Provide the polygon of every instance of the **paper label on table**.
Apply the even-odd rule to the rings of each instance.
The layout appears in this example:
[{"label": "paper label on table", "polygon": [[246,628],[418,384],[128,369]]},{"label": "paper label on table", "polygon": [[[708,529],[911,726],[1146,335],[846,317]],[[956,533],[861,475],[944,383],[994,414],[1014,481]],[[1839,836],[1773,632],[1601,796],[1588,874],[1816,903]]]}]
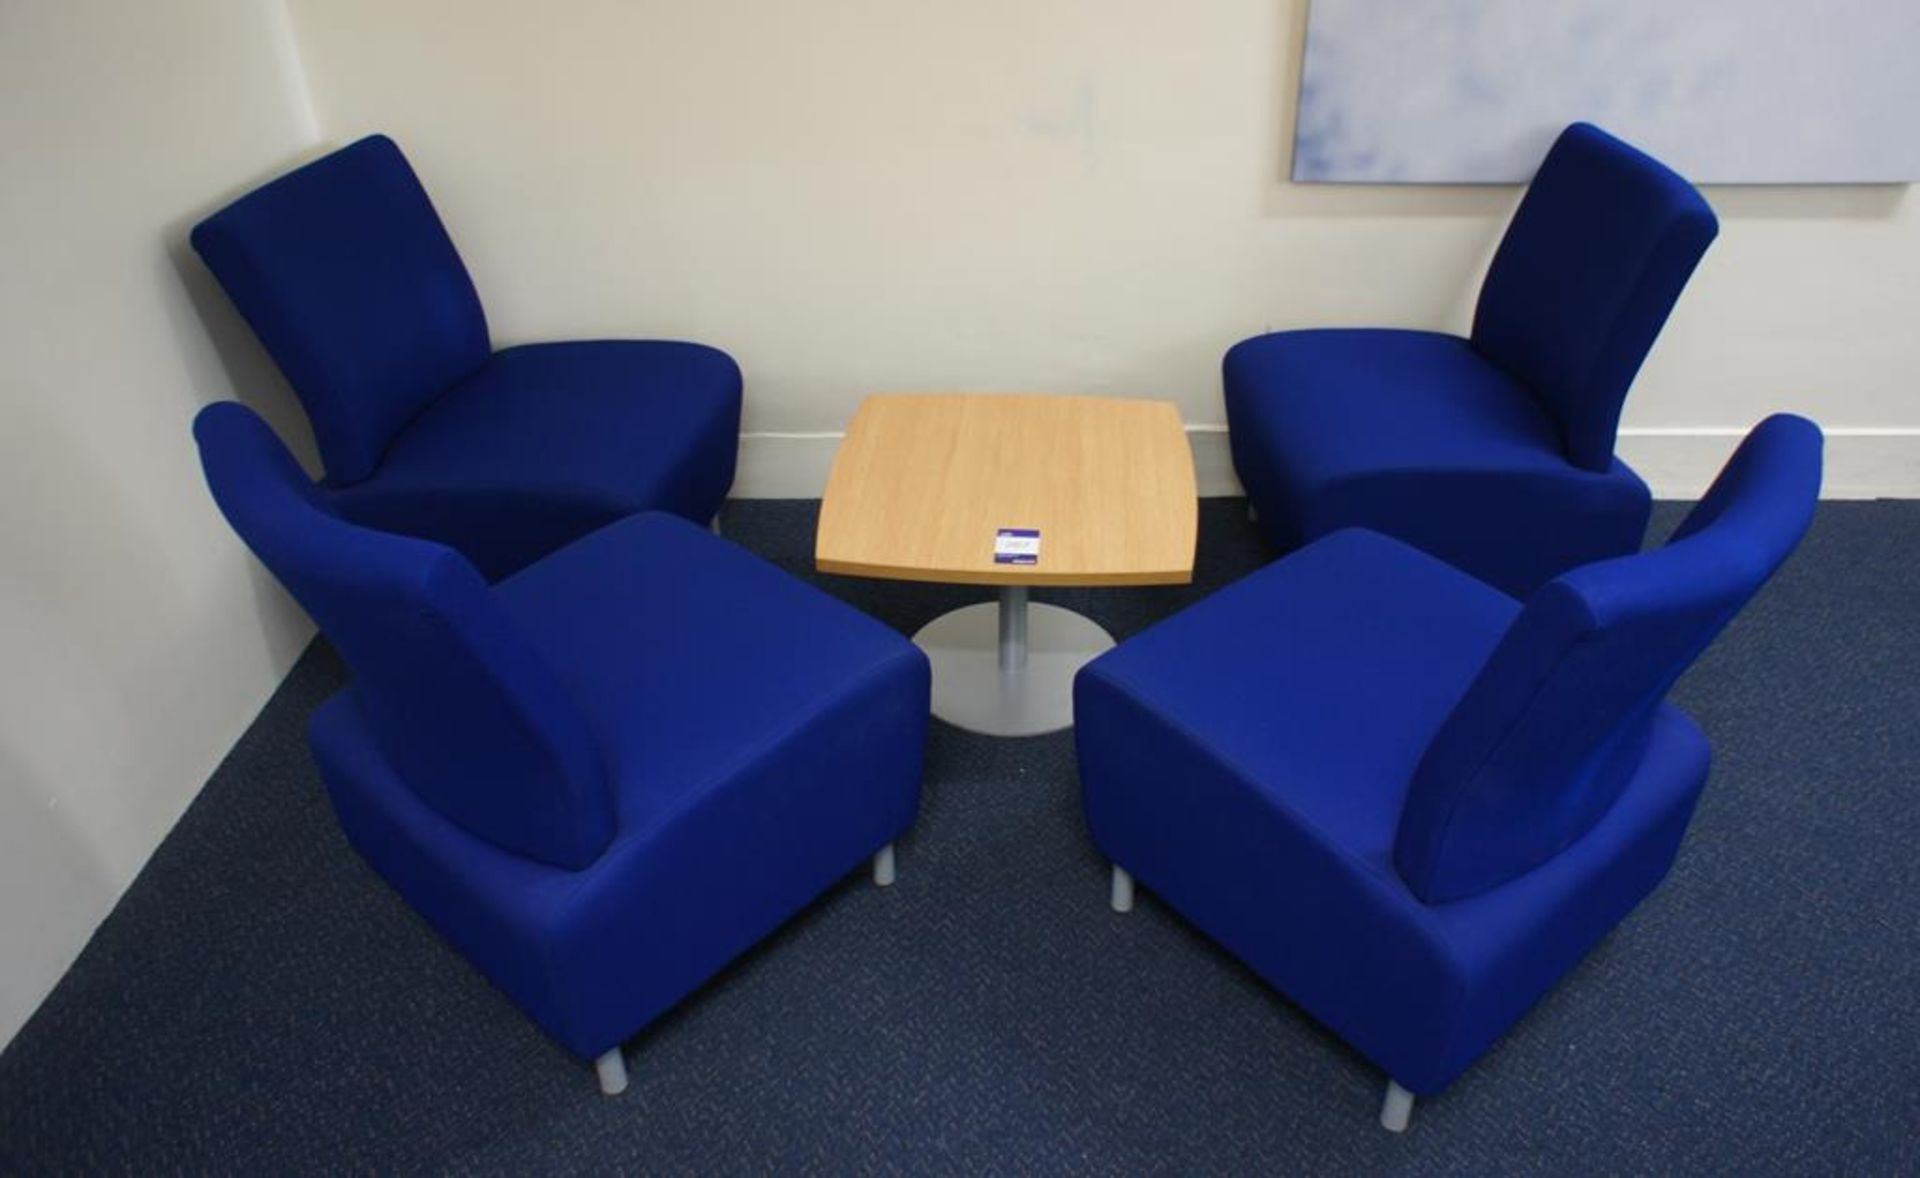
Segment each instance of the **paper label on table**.
[{"label": "paper label on table", "polygon": [[1003,528],[998,530],[994,550],[994,562],[998,564],[1037,565],[1040,546],[1040,532],[1036,529]]}]

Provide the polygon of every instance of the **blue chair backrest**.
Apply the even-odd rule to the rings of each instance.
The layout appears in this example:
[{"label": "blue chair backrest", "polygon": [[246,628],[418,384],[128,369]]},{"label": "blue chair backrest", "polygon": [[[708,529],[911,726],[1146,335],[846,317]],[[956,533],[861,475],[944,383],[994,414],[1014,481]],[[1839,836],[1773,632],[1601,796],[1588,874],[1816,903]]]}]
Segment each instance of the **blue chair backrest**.
[{"label": "blue chair backrest", "polygon": [[1536,395],[1558,423],[1566,458],[1578,467],[1603,472],[1611,466],[1620,411],[1630,385],[1693,270],[1717,232],[1717,219],[1697,190],[1666,166],[1589,124],[1573,124],[1561,134],[1536,173],[1494,257],[1480,293],[1472,330],[1474,348]]},{"label": "blue chair backrest", "polygon": [[1822,438],[1817,426],[1802,418],[1778,414],[1755,428],[1672,538],[1660,549],[1589,564],[1555,579],[1532,595],[1425,752],[1404,802],[1394,853],[1397,872],[1416,895],[1430,904],[1471,896],[1508,881],[1560,853],[1604,815],[1640,764],[1652,718],[1671,686],[1789,555],[1811,522],[1820,485]]},{"label": "blue chair backrest", "polygon": [[461,555],[437,543],[362,528],[336,516],[271,429],[250,410],[229,401],[203,409],[193,427],[214,500],[242,539],[306,609],[352,668],[358,706],[387,762],[423,802],[460,827],[507,850],[557,866],[579,868],[591,863],[610,841],[616,825],[611,795],[588,724],[540,656],[512,625],[475,569]]},{"label": "blue chair backrest", "polygon": [[258,188],[198,224],[191,241],[294,388],[310,418],[330,482],[347,485],[370,476],[395,434],[428,403],[485,362],[492,351],[484,313],[472,282],[424,189],[394,142],[372,135]]}]

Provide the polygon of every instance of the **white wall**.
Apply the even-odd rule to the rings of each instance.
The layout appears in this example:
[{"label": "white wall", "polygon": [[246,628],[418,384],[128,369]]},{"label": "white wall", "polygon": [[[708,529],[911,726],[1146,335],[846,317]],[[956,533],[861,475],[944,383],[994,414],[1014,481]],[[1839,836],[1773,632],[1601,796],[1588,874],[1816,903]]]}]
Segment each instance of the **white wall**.
[{"label": "white wall", "polygon": [[246,0],[172,0],[164,5],[85,0],[5,0],[0,5],[0,524],[0,635],[0,1043],[6,1042],[44,996],[276,684],[311,632],[308,622],[259,573],[211,506],[188,433],[191,414],[207,400],[235,395],[234,380],[298,437],[287,394],[183,249],[184,232],[201,212],[288,162],[317,135],[285,49],[284,10]]},{"label": "white wall", "polygon": [[[683,335],[723,345],[740,359],[750,382],[740,494],[818,494],[838,431],[863,393],[877,389],[1012,388],[1131,393],[1178,399],[1214,490],[1226,489],[1217,362],[1228,344],[1262,329],[1344,323],[1464,329],[1476,283],[1518,192],[1514,189],[1298,188],[1287,182],[1305,0],[846,0],[803,4],[785,0],[295,0],[294,14],[322,123],[330,140],[386,129],[413,157],[474,271],[500,340],[631,334]],[[1746,426],[1779,407],[1808,411],[1831,429],[1829,492],[1920,494],[1920,221],[1904,188],[1711,190],[1724,229],[1629,401],[1623,449],[1666,494],[1695,494]]]}]

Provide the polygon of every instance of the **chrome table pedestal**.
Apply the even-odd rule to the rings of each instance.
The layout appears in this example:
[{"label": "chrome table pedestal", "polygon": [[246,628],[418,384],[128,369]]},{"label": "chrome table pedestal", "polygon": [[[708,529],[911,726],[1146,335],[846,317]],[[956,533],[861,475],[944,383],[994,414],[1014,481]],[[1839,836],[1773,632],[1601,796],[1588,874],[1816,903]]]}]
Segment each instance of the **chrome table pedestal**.
[{"label": "chrome table pedestal", "polygon": [[1115,644],[1110,635],[1094,621],[1072,610],[1046,604],[1030,604],[1025,586],[1002,586],[998,602],[971,605],[940,616],[921,629],[912,640],[926,652],[932,665],[932,712],[937,717],[966,730],[996,736],[1027,736],[1057,731],[1072,725],[1072,681],[1080,667]]}]

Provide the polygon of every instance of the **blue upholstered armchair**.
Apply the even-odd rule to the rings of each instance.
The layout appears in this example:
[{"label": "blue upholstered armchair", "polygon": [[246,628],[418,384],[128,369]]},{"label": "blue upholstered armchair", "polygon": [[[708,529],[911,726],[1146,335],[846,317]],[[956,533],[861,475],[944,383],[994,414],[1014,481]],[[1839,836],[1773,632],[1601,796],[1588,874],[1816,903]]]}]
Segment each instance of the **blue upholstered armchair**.
[{"label": "blue upholstered armchair", "polygon": [[341,515],[370,527],[434,539],[461,552],[492,581],[599,527],[643,510],[667,511],[703,524],[715,517],[733,481],[743,386],[736,363],[717,349],[684,342],[604,340],[533,344],[493,351],[479,295],[425,191],[395,143],[378,135],[360,140],[263,186],[200,223],[190,236],[195,247],[291,383],[311,422],[327,473],[326,492]]},{"label": "blue upholstered armchair", "polygon": [[1416,549],[1372,531],[1348,529],[1324,538],[1140,634],[1082,669],[1075,683],[1076,735],[1086,814],[1094,841],[1114,861],[1113,907],[1131,907],[1134,876],[1391,1076],[1383,1123],[1404,1129],[1414,1094],[1436,1093],[1470,1065],[1656,886],[1672,864],[1709,769],[1708,743],[1686,716],[1663,700],[1670,686],[1787,557],[1812,519],[1820,476],[1821,433],[1807,420],[1781,415],[1760,424],[1664,548],[1584,565],[1550,581],[1522,603]]},{"label": "blue upholstered armchair", "polygon": [[437,542],[374,531],[342,519],[256,414],[232,403],[202,411],[194,428],[213,495],[237,532],[315,619],[349,664],[354,681],[313,715],[310,739],[343,830],[362,856],[452,944],[567,1049],[596,1061],[607,1092],[625,1087],[621,1043],[870,856],[878,883],[893,882],[893,841],[916,816],[930,688],[927,658],[897,633],[676,516],[649,512],[596,531],[490,588],[463,556]]},{"label": "blue upholstered armchair", "polygon": [[1629,386],[1696,264],[1717,232],[1716,218],[1695,189],[1663,165],[1590,125],[1574,124],[1559,137],[1533,179],[1486,274],[1469,338],[1425,331],[1369,329],[1287,331],[1252,338],[1231,348],[1224,361],[1225,400],[1234,464],[1268,539],[1283,549],[1356,525],[1392,535],[1512,594],[1524,596],[1569,568],[1638,548],[1651,507],[1647,487],[1613,452],[1618,421]]}]

